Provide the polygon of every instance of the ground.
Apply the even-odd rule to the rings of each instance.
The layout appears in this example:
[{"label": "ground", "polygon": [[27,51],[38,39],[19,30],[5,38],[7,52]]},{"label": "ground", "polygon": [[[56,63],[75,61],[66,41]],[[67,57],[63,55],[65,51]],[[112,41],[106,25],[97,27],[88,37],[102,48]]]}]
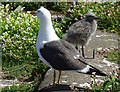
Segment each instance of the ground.
[{"label": "ground", "polygon": [[[106,72],[104,73],[108,73],[112,72],[113,68],[116,68],[117,65],[118,67],[118,65],[114,63],[110,63],[106,61],[105,57],[104,57],[101,55],[99,55],[99,51],[102,49],[106,50],[104,49],[109,48],[109,49],[118,48],[118,36],[112,33],[103,32],[99,30],[97,30],[95,34],[90,41],[85,47],[85,55],[88,57],[92,57],[92,51],[95,47],[96,52],[95,53],[95,59],[87,59],[87,62],[92,65],[101,70],[102,71]],[[51,84],[53,80],[53,69],[49,69],[44,78],[44,79],[39,87],[38,91],[43,92],[45,92],[49,90],[50,92],[61,92],[62,89],[62,92],[66,92],[67,89],[67,92],[71,91],[70,90],[69,86],[72,85],[73,85],[80,88],[80,90],[85,90],[82,88],[85,88],[85,85],[82,85],[88,82],[89,81],[91,81],[91,76],[89,75],[79,73],[70,71],[63,71],[62,74],[61,79],[60,81],[61,85],[57,85],[56,87],[49,86],[49,84]],[[58,77],[58,70],[57,72],[57,76],[56,81]],[[99,78],[101,79],[101,82],[104,77]],[[79,48],[81,47],[80,45]],[[51,89],[52,91],[50,91]]]}]

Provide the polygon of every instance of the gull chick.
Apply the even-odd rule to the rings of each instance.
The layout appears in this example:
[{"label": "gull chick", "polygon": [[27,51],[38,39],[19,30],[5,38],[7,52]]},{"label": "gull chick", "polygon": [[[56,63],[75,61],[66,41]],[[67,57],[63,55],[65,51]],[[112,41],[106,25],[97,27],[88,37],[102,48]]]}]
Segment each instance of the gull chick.
[{"label": "gull chick", "polygon": [[[89,43],[90,38],[91,40],[92,34],[93,36],[97,28],[97,24],[96,20],[99,19],[99,18],[95,16],[95,14],[89,11],[85,16],[85,19],[74,23],[69,27],[68,33],[64,34],[62,39],[63,39],[73,44],[75,44],[77,49],[78,49],[77,45],[81,45],[82,47],[82,52],[83,57],[85,57],[84,53],[84,49],[83,45],[84,46]],[[94,59],[95,50],[93,50],[93,57]]]}]

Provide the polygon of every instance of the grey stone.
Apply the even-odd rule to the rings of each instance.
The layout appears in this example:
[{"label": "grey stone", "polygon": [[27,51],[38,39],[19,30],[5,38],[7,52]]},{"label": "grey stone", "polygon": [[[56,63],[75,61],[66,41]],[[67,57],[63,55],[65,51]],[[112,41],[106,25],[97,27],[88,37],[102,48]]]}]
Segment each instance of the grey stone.
[{"label": "grey stone", "polygon": [[[61,87],[60,84],[58,88],[58,86],[54,87],[49,86],[49,84],[52,84],[53,78],[53,69],[49,69],[46,74],[43,81],[42,82],[39,87],[38,91],[43,92],[49,92],[49,91],[45,91],[45,90],[49,89],[50,91],[50,92],[61,92],[60,90],[63,89],[62,92],[74,92],[69,90],[71,89],[68,87],[71,85],[77,86],[75,87],[80,87],[79,84],[81,84],[85,83],[89,81],[91,81],[91,76],[89,75],[79,73],[70,71],[62,71],[61,80],[60,79]],[[97,30],[94,36],[90,41],[85,47],[86,48],[85,51],[86,56],[91,57],[92,57],[91,53],[94,48],[96,49],[101,47],[104,48],[111,48],[113,47],[118,48],[118,36],[112,33],[103,32],[99,30]],[[112,72],[112,68],[115,68],[113,67],[117,66],[117,64],[113,64],[112,62],[112,66],[107,66],[107,64],[103,62],[104,57],[101,55],[99,55],[96,53],[95,59],[87,59],[87,62],[92,65],[101,70],[102,71],[106,72],[107,73]],[[56,77],[56,81],[57,81],[58,75],[58,71],[56,71],[57,73]],[[102,80],[105,77],[101,77]],[[78,88],[82,90],[84,89],[82,88]],[[44,89],[44,91],[42,91],[40,90]],[[59,89],[60,88],[62,89]],[[64,89],[65,88],[67,89]]]}]

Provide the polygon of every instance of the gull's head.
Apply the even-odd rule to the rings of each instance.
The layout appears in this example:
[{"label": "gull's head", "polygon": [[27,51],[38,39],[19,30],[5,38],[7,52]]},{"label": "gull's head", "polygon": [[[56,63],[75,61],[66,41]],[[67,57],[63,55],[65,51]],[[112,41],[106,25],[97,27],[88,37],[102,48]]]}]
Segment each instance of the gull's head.
[{"label": "gull's head", "polygon": [[50,11],[45,8],[43,6],[36,11],[31,11],[30,14],[35,15],[37,16],[39,20],[42,20],[43,18],[44,22],[47,18],[47,20],[51,19],[51,15]]},{"label": "gull's head", "polygon": [[89,12],[85,14],[85,20],[90,21],[96,20],[100,18],[98,17],[93,13],[89,11]]}]

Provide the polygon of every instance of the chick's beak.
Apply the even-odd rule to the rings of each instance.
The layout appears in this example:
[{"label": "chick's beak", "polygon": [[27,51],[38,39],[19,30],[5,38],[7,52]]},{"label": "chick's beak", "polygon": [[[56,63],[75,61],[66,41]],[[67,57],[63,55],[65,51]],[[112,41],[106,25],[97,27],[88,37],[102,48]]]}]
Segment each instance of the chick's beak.
[{"label": "chick's beak", "polygon": [[96,20],[101,18],[98,17],[96,16],[93,18],[96,19]]},{"label": "chick's beak", "polygon": [[29,13],[35,16],[36,14],[36,12],[34,11],[32,11]]}]

